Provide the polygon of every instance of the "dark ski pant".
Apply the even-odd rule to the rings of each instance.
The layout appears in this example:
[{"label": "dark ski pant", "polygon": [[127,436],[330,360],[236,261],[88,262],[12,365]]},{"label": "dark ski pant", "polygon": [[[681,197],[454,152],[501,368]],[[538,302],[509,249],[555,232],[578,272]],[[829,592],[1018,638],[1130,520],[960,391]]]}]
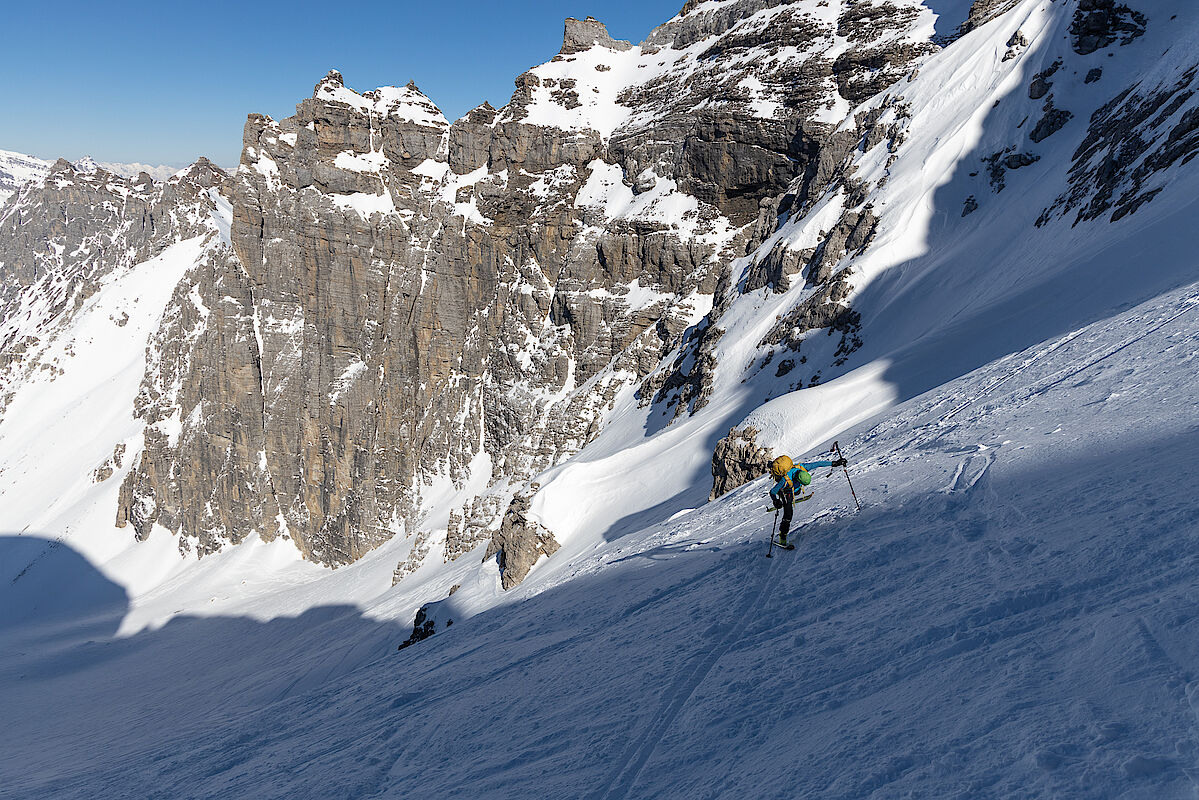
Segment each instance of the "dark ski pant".
[{"label": "dark ski pant", "polygon": [[782,502],[782,510],[783,514],[779,530],[780,538],[785,538],[790,529],[792,519],[794,510],[794,493],[792,488],[785,488],[780,494],[779,500]]}]

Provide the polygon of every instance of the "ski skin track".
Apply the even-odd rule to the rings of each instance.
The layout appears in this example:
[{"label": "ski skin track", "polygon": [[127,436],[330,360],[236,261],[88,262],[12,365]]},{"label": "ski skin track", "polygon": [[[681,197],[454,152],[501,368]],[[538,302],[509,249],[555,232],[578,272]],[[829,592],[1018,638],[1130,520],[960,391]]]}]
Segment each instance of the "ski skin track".
[{"label": "ski skin track", "polygon": [[768,600],[775,583],[776,563],[772,559],[758,587],[746,593],[744,601],[735,611],[728,630],[717,644],[695,662],[694,666],[680,674],[675,680],[671,689],[660,703],[658,712],[654,715],[655,721],[635,741],[631,742],[618,761],[619,765],[607,787],[587,796],[587,800],[623,800],[630,797],[640,775],[660,743],[692,696],[718,662],[741,637],[741,621]]}]

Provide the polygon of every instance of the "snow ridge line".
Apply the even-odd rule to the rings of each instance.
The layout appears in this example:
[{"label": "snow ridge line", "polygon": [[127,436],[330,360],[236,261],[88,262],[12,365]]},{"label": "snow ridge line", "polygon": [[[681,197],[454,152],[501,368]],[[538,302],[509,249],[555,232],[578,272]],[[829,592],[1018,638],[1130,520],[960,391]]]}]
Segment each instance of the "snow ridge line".
[{"label": "snow ridge line", "polygon": [[761,607],[775,584],[774,576],[780,560],[771,562],[761,583],[756,590],[747,592],[744,602],[735,610],[733,623],[718,643],[699,658],[693,667],[678,678],[664,696],[653,723],[633,742],[626,749],[620,758],[612,780],[606,788],[602,788],[588,796],[589,800],[621,800],[628,797],[643,769],[684,707],[715,665],[741,637],[742,626],[738,624],[752,611]]}]

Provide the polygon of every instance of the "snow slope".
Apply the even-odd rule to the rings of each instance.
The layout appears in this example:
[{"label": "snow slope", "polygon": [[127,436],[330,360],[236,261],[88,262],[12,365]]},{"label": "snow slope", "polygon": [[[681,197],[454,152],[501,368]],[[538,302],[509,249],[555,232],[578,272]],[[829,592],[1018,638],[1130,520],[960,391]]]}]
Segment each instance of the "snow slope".
[{"label": "snow slope", "polygon": [[818,470],[815,501],[798,507],[805,538],[797,551],[765,559],[768,525],[762,480],[694,511],[614,540],[567,564],[554,561],[492,608],[398,654],[392,649],[404,626],[370,619],[389,604],[385,594],[370,611],[333,603],[260,622],[244,616],[183,616],[128,638],[108,638],[125,612],[120,590],[63,545],[17,579],[3,575],[8,598],[38,572],[75,570],[110,606],[91,626],[6,631],[0,674],[8,720],[0,773],[9,796],[85,797],[102,785],[112,796],[263,797],[774,797],[1015,796],[1194,797],[1199,770],[1197,558],[1199,503],[1190,487],[1199,433],[1194,407],[1199,336],[1199,285],[1192,285],[971,373],[841,437],[864,508],[855,514],[842,474]]},{"label": "snow slope", "polygon": [[[333,573],[299,561],[288,542],[252,543],[198,561],[180,556],[165,534],[138,545],[110,526],[120,475],[96,486],[86,479],[115,443],[87,434],[108,429],[133,442],[132,401],[152,310],[109,332],[103,320],[136,297],[157,308],[193,256],[184,242],[95,301],[63,343],[104,336],[105,356],[63,354],[59,381],[25,386],[0,423],[0,702],[7,711],[0,796],[58,796],[321,797],[1195,797],[1199,786],[1198,504],[1191,486],[1199,449],[1199,275],[1192,241],[1199,182],[1195,163],[1170,166],[1153,201],[1122,220],[1034,222],[1061,194],[1090,113],[1123,89],[1120,74],[1166,85],[1196,63],[1197,23],[1170,0],[1140,3],[1152,23],[1135,43],[1087,56],[1110,76],[1092,84],[1072,68],[1054,77],[1056,93],[1075,115],[1057,134],[1031,145],[1021,121],[1041,108],[1025,87],[1068,48],[1069,14],[1049,0],[1022,0],[1006,15],[960,39],[899,85],[908,111],[870,100],[904,131],[903,147],[863,150],[856,165],[882,222],[875,243],[850,266],[865,343],[843,366],[830,367],[835,338],[806,340],[805,389],[786,392],[758,345],[778,317],[805,300],[805,288],[738,294],[721,318],[714,392],[705,410],[667,425],[659,410],[622,395],[603,433],[577,456],[543,475],[531,511],[564,545],[513,591],[500,593],[495,560],[428,561],[393,589],[389,579],[411,543],[392,541]],[[842,474],[818,471],[815,500],[797,508],[805,540],[798,551],[764,559],[769,523],[762,480],[707,504],[711,447],[730,425],[746,423],[779,451],[816,456],[836,437],[850,458],[862,510],[855,513]],[[835,192],[734,267],[743,272],[780,240],[804,248],[846,200]],[[1011,145],[1039,156],[993,191],[982,158]],[[397,654],[418,606],[432,600],[438,634]],[[1005,61],[1017,29],[1030,44]]]},{"label": "snow slope", "polygon": [[29,182],[43,180],[48,173],[51,163],[25,154],[9,151],[0,150],[0,204],[4,203],[19,187]]}]

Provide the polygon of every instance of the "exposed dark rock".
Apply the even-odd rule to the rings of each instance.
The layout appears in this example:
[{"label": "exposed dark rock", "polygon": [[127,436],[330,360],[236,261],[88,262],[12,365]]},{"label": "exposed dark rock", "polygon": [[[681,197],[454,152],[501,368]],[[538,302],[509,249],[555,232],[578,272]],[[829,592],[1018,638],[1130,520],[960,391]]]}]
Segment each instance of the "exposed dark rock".
[{"label": "exposed dark rock", "polygon": [[608,148],[614,162],[623,164],[629,174],[636,174],[646,165],[654,165],[658,175],[673,178],[682,190],[713,206],[739,226],[756,219],[761,199],[782,194],[807,163],[810,155],[784,123],[768,120],[756,120],[701,113],[664,121],[652,129],[614,136]]},{"label": "exposed dark rock", "polygon": [[978,209],[979,205],[974,195],[969,195],[964,202],[961,216],[964,217],[972,213]]},{"label": "exposed dark rock", "polygon": [[725,332],[723,328],[705,324],[693,338],[685,344],[669,371],[657,372],[644,382],[640,390],[640,397],[643,405],[649,400],[673,410],[672,419],[685,412],[694,413],[705,406],[712,391],[715,369],[717,362],[714,352],[716,345]]},{"label": "exposed dark rock", "polygon": [[1029,86],[1028,94],[1030,98],[1035,100],[1044,97],[1048,92],[1052,85],[1049,79],[1052,76],[1062,67],[1063,61],[1059,58],[1047,69],[1035,75]]},{"label": "exposed dark rock", "polygon": [[1074,223],[1097,218],[1110,210],[1112,222],[1134,212],[1161,191],[1164,182],[1159,174],[1176,164],[1186,163],[1199,154],[1199,69],[1191,69],[1173,85],[1144,90],[1138,85],[1126,90],[1092,114],[1086,136],[1073,155],[1068,179],[1070,188],[1037,220],[1041,226],[1054,215],[1078,208]]},{"label": "exposed dark rock", "polygon": [[1032,164],[1040,160],[1040,156],[1034,154],[1022,153],[1017,153],[1006,156],[1003,160],[1004,166],[1009,170],[1015,170]]},{"label": "exposed dark rock", "polygon": [[713,487],[708,500],[712,500],[767,473],[772,455],[770,451],[757,445],[756,438],[760,432],[751,426],[743,429],[732,428],[727,435],[718,441],[713,454],[711,469],[713,477]]},{"label": "exposed dark rock", "polygon": [[116,469],[121,469],[123,462],[123,457],[127,446],[123,442],[117,444],[112,455],[93,472],[93,481],[98,484],[109,478],[114,474]]},{"label": "exposed dark rock", "polygon": [[848,4],[838,20],[837,35],[845,37],[853,44],[833,61],[833,70],[841,94],[853,106],[879,93],[902,77],[913,60],[936,51],[938,47],[930,42],[916,43],[885,39],[872,35],[881,17],[890,26],[897,27],[912,23],[920,12],[914,6],[902,7],[889,3],[874,3],[860,2]]},{"label": "exposed dark rock", "polygon": [[[1016,6],[1019,0],[973,0],[967,21],[959,28],[962,34],[967,33],[1002,15]],[[1027,47],[1027,39],[1018,31],[1007,43],[1007,47]]]},{"label": "exposed dark rock", "polygon": [[1088,84],[1096,82],[1102,77],[1102,69],[1097,67],[1089,70],[1086,74],[1084,81],[1084,83]]},{"label": "exposed dark rock", "polygon": [[1123,4],[1116,5],[1115,0],[1079,0],[1070,28],[1073,50],[1080,55],[1086,55],[1108,46],[1120,38],[1120,45],[1125,45],[1144,34],[1147,22],[1145,16]]},{"label": "exposed dark rock", "polygon": [[1045,105],[1044,114],[1029,134],[1029,138],[1034,142],[1039,143],[1062,128],[1074,115],[1067,110],[1056,108],[1050,99]]},{"label": "exposed dark rock", "polygon": [[800,273],[814,254],[816,250],[792,250],[785,241],[780,240],[765,257],[751,266],[742,290],[749,292],[768,286],[778,293],[786,292],[790,287],[791,277]]},{"label": "exposed dark rock", "polygon": [[566,55],[587,50],[596,45],[618,51],[629,50],[632,46],[630,42],[612,39],[603,23],[589,16],[583,21],[569,17],[565,19],[563,43],[560,53]]},{"label": "exposed dark rock", "polygon": [[413,538],[412,546],[406,559],[398,564],[393,572],[392,585],[396,585],[406,577],[416,571],[425,562],[431,543],[432,533],[424,530],[417,532]]},{"label": "exposed dark rock", "polygon": [[827,284],[778,320],[759,344],[759,348],[775,344],[798,352],[804,334],[814,329],[828,329],[830,334],[837,331],[842,335],[836,354],[840,358],[848,355],[862,345],[858,336],[861,320],[860,315],[842,302],[848,296],[850,288],[843,271]]},{"label": "exposed dark rock", "polygon": [[[402,650],[410,646],[433,636],[436,631],[436,624],[429,614],[429,605],[423,605],[417,612],[413,626],[413,630],[408,639],[398,646],[396,650]],[[453,622],[447,621],[447,627]]]},{"label": "exposed dark rock", "polygon": [[860,254],[873,239],[877,228],[878,220],[871,207],[867,206],[859,212],[846,210],[837,223],[816,250],[808,264],[808,283],[812,285],[821,285],[826,283],[832,275],[833,268],[844,256]]}]

